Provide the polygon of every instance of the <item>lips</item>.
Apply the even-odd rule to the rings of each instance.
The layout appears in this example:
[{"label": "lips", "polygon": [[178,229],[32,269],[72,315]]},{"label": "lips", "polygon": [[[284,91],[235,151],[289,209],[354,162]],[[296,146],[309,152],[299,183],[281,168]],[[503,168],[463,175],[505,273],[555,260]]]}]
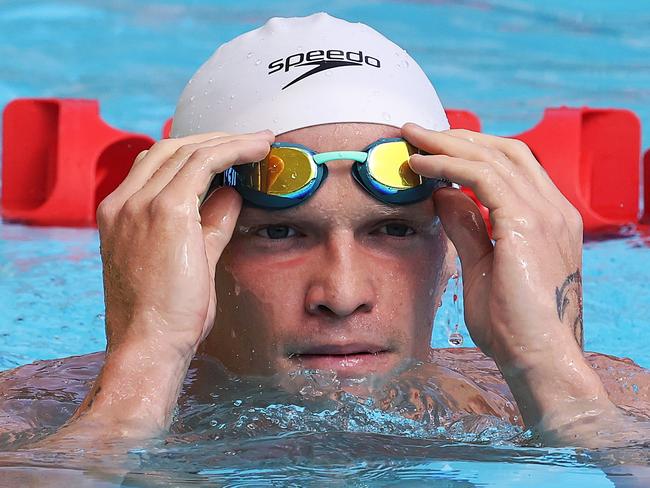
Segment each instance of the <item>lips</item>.
[{"label": "lips", "polygon": [[365,343],[348,343],[346,344],[331,344],[311,345],[301,348],[288,355],[291,361],[299,364],[304,368],[334,371],[340,376],[356,376],[379,372],[390,369],[392,353],[387,347],[375,344]]},{"label": "lips", "polygon": [[319,355],[343,355],[366,354],[375,354],[387,351],[385,347],[372,344],[362,343],[351,343],[347,344],[328,344],[313,346],[309,346],[296,353],[298,356]]}]

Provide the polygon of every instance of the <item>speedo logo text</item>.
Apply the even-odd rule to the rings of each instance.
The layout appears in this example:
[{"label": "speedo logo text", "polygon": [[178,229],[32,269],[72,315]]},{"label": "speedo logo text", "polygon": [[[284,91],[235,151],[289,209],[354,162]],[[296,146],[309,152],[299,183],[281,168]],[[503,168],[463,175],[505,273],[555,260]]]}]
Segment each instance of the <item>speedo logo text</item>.
[{"label": "speedo logo text", "polygon": [[292,54],[286,57],[272,61],[268,66],[269,71],[269,75],[281,71],[288,72],[296,67],[313,66],[313,68],[303,73],[291,81],[282,88],[283,90],[296,83],[316,73],[330,69],[345,66],[366,66],[374,68],[380,68],[381,64],[380,60],[374,57],[364,54],[361,50],[357,51],[351,51],[333,50],[315,50]]}]

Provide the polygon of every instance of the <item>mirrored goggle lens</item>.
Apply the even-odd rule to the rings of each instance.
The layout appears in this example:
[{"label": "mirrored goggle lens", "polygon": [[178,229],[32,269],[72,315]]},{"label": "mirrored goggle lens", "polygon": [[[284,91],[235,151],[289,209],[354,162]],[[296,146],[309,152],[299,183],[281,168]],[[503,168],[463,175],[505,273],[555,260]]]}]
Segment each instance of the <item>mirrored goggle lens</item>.
[{"label": "mirrored goggle lens", "polygon": [[413,188],[423,183],[422,177],[411,170],[408,161],[411,154],[417,153],[417,149],[413,146],[404,141],[395,141],[380,144],[371,149],[368,158],[367,164],[369,173],[372,178],[381,184],[394,189],[400,190]]},{"label": "mirrored goggle lens", "polygon": [[272,147],[266,158],[259,162],[237,166],[237,171],[240,183],[253,189],[267,194],[286,197],[294,196],[309,185],[317,177],[317,169],[307,152],[298,148]]}]

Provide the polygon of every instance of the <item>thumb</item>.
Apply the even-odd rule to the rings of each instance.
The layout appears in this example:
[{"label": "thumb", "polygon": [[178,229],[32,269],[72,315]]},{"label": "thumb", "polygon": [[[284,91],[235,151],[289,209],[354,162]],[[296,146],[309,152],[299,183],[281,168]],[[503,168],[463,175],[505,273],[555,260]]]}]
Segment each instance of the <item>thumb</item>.
[{"label": "thumb", "polygon": [[454,245],[460,258],[464,275],[471,272],[479,261],[487,255],[492,253],[494,249],[479,209],[472,199],[461,191],[453,188],[441,188],[434,193],[433,198],[436,212],[440,219],[446,233]]},{"label": "thumb", "polygon": [[200,211],[206,254],[211,275],[214,274],[217,262],[226,246],[231,239],[242,205],[242,201],[241,197],[233,188],[227,187],[222,187],[214,191],[202,205]]}]

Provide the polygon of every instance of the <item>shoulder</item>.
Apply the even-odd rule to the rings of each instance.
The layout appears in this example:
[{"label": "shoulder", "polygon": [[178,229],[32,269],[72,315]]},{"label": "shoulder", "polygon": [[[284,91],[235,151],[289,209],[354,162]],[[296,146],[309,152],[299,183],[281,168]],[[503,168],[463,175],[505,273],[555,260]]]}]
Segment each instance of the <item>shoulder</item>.
[{"label": "shoulder", "polygon": [[612,402],[629,413],[646,418],[650,417],[650,370],[643,368],[630,359],[592,352],[586,352],[585,357],[591,366],[599,376],[605,387]]},{"label": "shoulder", "polygon": [[97,375],[103,362],[104,352],[52,360],[42,360],[10,370],[0,372],[0,430],[6,432],[15,432],[38,428],[55,428],[61,425],[69,418],[85,396]]},{"label": "shoulder", "polygon": [[445,348],[431,350],[429,362],[424,364],[419,373],[435,381],[446,396],[457,409],[476,414],[490,414],[515,424],[521,424],[521,417],[514,399],[494,361],[485,355],[478,348]]},{"label": "shoulder", "polygon": [[[650,417],[650,370],[641,367],[632,360],[595,352],[585,352],[584,357],[599,376],[608,393],[610,400],[620,408],[634,415],[645,417]],[[478,348],[455,348],[451,349],[435,349],[431,351],[431,367],[442,368],[457,372],[464,383],[470,382],[480,386],[483,391],[491,392],[508,401],[515,402],[509,389],[493,360],[486,356]]]}]

